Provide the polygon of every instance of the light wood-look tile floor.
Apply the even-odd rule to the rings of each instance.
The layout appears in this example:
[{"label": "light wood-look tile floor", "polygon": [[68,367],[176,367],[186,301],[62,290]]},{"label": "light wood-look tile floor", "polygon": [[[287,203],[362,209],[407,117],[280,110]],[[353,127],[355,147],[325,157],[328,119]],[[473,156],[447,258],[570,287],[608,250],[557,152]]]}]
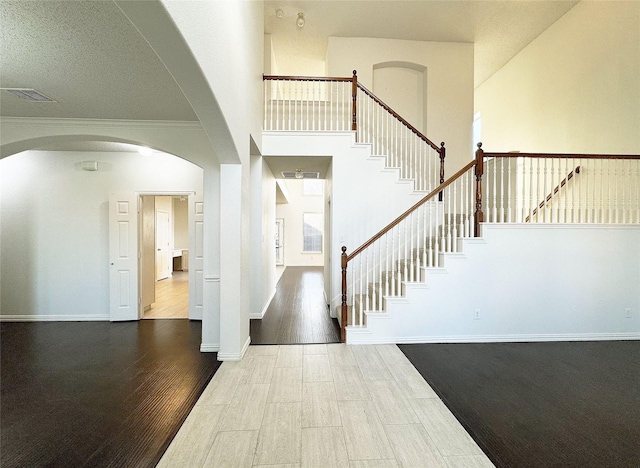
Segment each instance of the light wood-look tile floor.
[{"label": "light wood-look tile floor", "polygon": [[176,318],[184,319],[188,318],[188,303],[189,299],[188,282],[188,271],[174,271],[170,277],[156,282],[155,300],[150,309],[144,312],[144,319],[159,319]]},{"label": "light wood-look tile floor", "polygon": [[349,468],[412,467],[485,468],[493,465],[398,348],[394,345],[347,346],[343,344],[250,346],[243,361],[223,363],[188,417],[160,462],[159,467],[332,467]]}]

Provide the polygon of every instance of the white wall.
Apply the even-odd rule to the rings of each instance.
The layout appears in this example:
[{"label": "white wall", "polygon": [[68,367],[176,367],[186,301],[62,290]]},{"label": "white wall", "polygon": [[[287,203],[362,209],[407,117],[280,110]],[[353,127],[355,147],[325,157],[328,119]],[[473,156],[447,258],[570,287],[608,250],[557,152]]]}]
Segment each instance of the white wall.
[{"label": "white wall", "polygon": [[[182,76],[178,79],[208,135],[216,135],[222,128],[224,137],[229,132],[233,140],[233,145],[211,140],[221,164],[220,172],[220,251],[219,270],[220,301],[218,310],[206,315],[207,328],[215,328],[218,314],[220,318],[219,348],[218,359],[223,360],[240,360],[249,343],[249,315],[252,304],[252,291],[261,290],[260,281],[255,278],[256,272],[252,271],[251,252],[261,245],[261,238],[251,228],[252,190],[261,190],[251,183],[250,146],[252,137],[259,151],[261,146],[262,124],[262,76],[264,64],[264,6],[262,2],[251,1],[186,2],[171,0],[160,0],[189,47],[215,98],[212,102],[218,109],[198,107],[199,90],[187,88],[191,76]],[[205,274],[214,284],[217,272],[213,264]],[[162,35],[153,37],[152,44],[162,42]],[[212,342],[205,349],[216,350],[216,343]],[[127,2],[121,2],[125,11],[133,9],[126,6]],[[167,60],[173,55],[169,49],[163,49],[168,53]],[[170,69],[176,77],[181,71]],[[138,20],[144,23],[144,15],[140,15]],[[239,162],[241,167],[231,167]],[[221,111],[221,116],[217,115],[216,109]]]},{"label": "white wall", "polygon": [[[322,266],[324,263],[324,252],[312,253],[303,253],[303,213],[324,213],[324,195],[307,196],[303,195],[303,180],[288,179],[284,181],[288,189],[289,197],[289,203],[276,205],[276,217],[284,219],[284,266]],[[324,230],[323,237],[323,245],[326,238],[326,230]]]},{"label": "white wall", "polygon": [[[358,80],[366,87],[372,91],[374,66],[390,62],[407,62],[426,68],[426,101],[427,105],[425,135],[435,143],[445,142],[447,149],[446,174],[451,175],[472,159],[471,146],[471,130],[473,119],[473,44],[459,43],[442,43],[366,38],[351,38],[329,37],[327,53],[328,76],[351,76],[354,69],[358,71]],[[401,102],[406,90],[399,87],[397,101]],[[389,104],[392,108],[396,99],[389,93]]]},{"label": "white wall", "polygon": [[[428,271],[425,284],[406,285],[406,298],[387,299],[388,314],[372,314],[367,317],[367,332],[348,331],[348,343],[395,342],[547,341],[554,340],[640,339],[640,226],[487,224],[482,227],[483,239],[464,240],[463,254],[445,254],[444,268]],[[476,309],[480,318],[474,318]]]},{"label": "white wall", "polygon": [[252,235],[261,242],[252,243],[251,264],[251,271],[258,273],[253,275],[253,286],[251,292],[251,307],[248,318],[255,319],[262,318],[275,292],[276,278],[274,238],[275,232],[276,204],[275,200],[276,192],[274,176],[262,157],[254,155],[251,158],[251,168],[252,186],[256,189],[252,189]]},{"label": "white wall", "polygon": [[[0,246],[2,317],[29,320],[109,320],[108,202],[110,193],[140,191],[155,192],[180,191],[202,191],[203,169],[176,157],[157,153],[148,158],[135,153],[97,153],[29,151],[0,159],[0,234],[2,241]],[[99,161],[99,170],[95,172],[81,171],[79,163],[85,160]]]},{"label": "white wall", "polygon": [[597,153],[640,153],[640,1],[613,1],[609,2],[581,1],[476,90],[475,108],[482,116],[482,138],[485,151],[507,151]]},{"label": "white wall", "polygon": [[174,229],[174,249],[188,249],[189,244],[188,231],[188,202],[185,197],[184,201],[179,198],[173,198]]}]

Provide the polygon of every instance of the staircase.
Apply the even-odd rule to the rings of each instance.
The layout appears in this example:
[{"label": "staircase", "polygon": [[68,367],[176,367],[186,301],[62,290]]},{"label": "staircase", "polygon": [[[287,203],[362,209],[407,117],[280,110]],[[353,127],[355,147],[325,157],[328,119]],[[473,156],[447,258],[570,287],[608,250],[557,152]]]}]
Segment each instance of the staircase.
[{"label": "staircase", "polygon": [[[594,319],[608,313],[593,306],[604,298],[625,310],[639,310],[637,291],[640,275],[635,254],[603,256],[593,246],[619,235],[616,245],[638,250],[640,241],[640,155],[485,153],[479,143],[476,158],[446,180],[444,176],[445,145],[436,146],[362,86],[353,78],[319,78],[265,77],[265,148],[270,146],[271,137],[297,140],[285,150],[297,155],[303,147],[308,154],[334,155],[332,206],[340,206],[341,213],[333,216],[330,240],[332,273],[340,263],[342,275],[332,275],[330,301],[341,321],[344,342],[353,343],[456,341],[508,341],[554,339],[628,339],[640,335],[640,323]],[[598,289],[599,277],[585,277],[583,284],[555,287],[549,293],[546,276],[557,277],[549,265],[554,265],[562,258],[561,271],[582,278],[587,265],[629,269],[622,288]],[[392,183],[373,183],[371,170],[362,168],[377,160],[381,171],[412,187],[404,203],[395,201],[399,193]],[[378,215],[388,203],[387,192],[399,216],[381,229]],[[327,145],[329,140],[351,138],[349,152]],[[611,233],[602,223],[628,224],[628,231]],[[565,255],[586,238],[588,247],[568,260]],[[349,254],[343,245],[361,245]],[[568,276],[562,274],[556,282],[565,285]],[[570,223],[589,223],[578,230]],[[378,232],[369,239],[362,232]],[[566,317],[572,317],[572,326],[567,326]],[[365,180],[353,179],[354,172]],[[342,256],[333,253],[341,248]],[[597,298],[590,293],[599,290]]]}]

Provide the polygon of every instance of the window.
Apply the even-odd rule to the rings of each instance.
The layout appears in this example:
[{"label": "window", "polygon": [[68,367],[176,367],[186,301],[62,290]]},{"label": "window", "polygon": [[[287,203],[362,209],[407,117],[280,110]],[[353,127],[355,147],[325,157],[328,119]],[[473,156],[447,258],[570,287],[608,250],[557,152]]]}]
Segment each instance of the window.
[{"label": "window", "polygon": [[319,213],[303,213],[303,253],[317,253],[322,252],[323,232],[323,214]]},{"label": "window", "polygon": [[303,179],[303,196],[319,196],[323,195],[324,180],[318,179]]}]

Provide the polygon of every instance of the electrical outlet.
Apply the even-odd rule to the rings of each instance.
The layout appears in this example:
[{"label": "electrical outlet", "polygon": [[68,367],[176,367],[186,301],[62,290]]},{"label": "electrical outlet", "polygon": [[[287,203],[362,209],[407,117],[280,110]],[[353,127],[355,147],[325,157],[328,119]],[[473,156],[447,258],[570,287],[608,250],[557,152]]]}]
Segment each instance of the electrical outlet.
[{"label": "electrical outlet", "polygon": [[631,310],[630,308],[626,308],[625,311],[625,316],[626,318],[630,318],[632,317]]},{"label": "electrical outlet", "polygon": [[479,320],[480,318],[480,309],[474,309],[474,318],[475,320]]}]

